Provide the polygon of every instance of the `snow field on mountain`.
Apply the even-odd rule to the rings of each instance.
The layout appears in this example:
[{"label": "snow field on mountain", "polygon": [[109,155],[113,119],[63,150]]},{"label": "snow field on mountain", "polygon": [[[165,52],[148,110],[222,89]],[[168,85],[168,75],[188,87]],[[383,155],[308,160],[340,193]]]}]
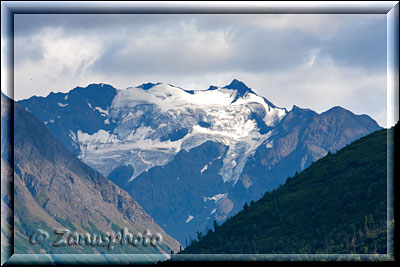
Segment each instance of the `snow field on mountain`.
[{"label": "snow field on mountain", "polygon": [[[255,150],[271,135],[271,131],[261,134],[256,121],[250,117],[255,113],[265,115],[262,119],[267,126],[273,127],[287,114],[286,110],[269,105],[263,98],[250,91],[237,99],[238,90],[219,88],[212,90],[187,91],[183,89],[166,84],[158,84],[146,90],[138,87],[119,90],[114,98],[110,107],[106,110],[96,107],[92,107],[100,112],[108,122],[116,123],[116,128],[111,132],[102,129],[92,135],[78,131],[76,135],[76,140],[81,151],[80,158],[106,175],[110,173],[115,167],[124,164],[130,164],[135,170],[131,180],[152,167],[166,165],[182,149],[189,150],[209,140],[222,143],[228,147],[228,151],[223,160],[223,166],[219,173],[224,181],[237,181],[248,157],[254,154]],[[184,136],[178,138],[168,137],[176,133],[178,129],[182,130]]]}]

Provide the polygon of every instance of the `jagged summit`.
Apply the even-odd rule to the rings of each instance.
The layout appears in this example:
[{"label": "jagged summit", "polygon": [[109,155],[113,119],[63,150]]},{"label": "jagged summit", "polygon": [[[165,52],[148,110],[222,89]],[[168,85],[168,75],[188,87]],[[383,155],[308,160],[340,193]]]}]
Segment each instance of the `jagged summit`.
[{"label": "jagged summit", "polygon": [[324,112],[333,113],[340,113],[344,114],[345,113],[350,114],[354,114],[354,113],[350,111],[343,108],[344,107],[337,106],[335,106],[331,108]]},{"label": "jagged summit", "polygon": [[247,92],[254,93],[256,93],[251,90],[251,88],[247,87],[243,82],[236,79],[234,79],[230,84],[222,88],[229,89],[238,90],[238,95],[236,96],[240,97],[244,96]]},{"label": "jagged summit", "polygon": [[[92,83],[90,84],[89,84],[85,87],[78,86],[71,90],[70,92],[77,91],[77,90],[80,91],[82,90],[87,91],[98,91],[103,89],[105,90],[110,88],[114,88],[114,87],[108,84],[102,83]],[[54,94],[52,91],[50,94]]]},{"label": "jagged summit", "polygon": [[293,105],[291,111],[292,112],[299,112],[312,111],[311,109],[307,108],[300,107],[296,105]]},{"label": "jagged summit", "polygon": [[148,90],[153,87],[160,84],[161,83],[154,83],[148,82],[150,83],[144,83],[136,87],[138,88],[142,88],[144,90]]},{"label": "jagged summit", "polygon": [[[232,103],[236,102],[239,98],[243,97],[248,93],[252,93],[256,95],[257,95],[253,90],[252,92],[251,88],[247,87],[243,82],[236,79],[234,79],[230,84],[222,88],[227,89],[236,90],[237,92],[236,96],[232,102]],[[266,102],[267,104],[269,103],[267,102]]]}]

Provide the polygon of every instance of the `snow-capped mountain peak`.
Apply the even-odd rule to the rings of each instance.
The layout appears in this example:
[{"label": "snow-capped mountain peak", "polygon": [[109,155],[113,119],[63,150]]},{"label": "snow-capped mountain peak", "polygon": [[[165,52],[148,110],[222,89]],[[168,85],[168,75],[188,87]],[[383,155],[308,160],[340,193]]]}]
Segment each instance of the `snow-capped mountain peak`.
[{"label": "snow-capped mountain peak", "polygon": [[107,130],[101,129],[91,134],[83,132],[79,130],[73,133],[80,151],[79,157],[85,162],[107,175],[117,166],[124,164],[130,164],[135,170],[132,179],[154,166],[166,165],[182,149],[188,150],[209,140],[220,142],[230,148],[224,159],[224,165],[220,172],[224,181],[237,181],[248,156],[253,154],[256,148],[271,135],[270,131],[287,113],[285,109],[269,105],[267,101],[238,80],[233,80],[231,84],[224,87],[218,87],[214,90],[195,90],[189,91],[173,85],[162,83],[149,83],[117,91],[110,106],[101,114],[107,122],[115,127]]},{"label": "snow-capped mountain peak", "polygon": [[[253,91],[242,82],[235,79],[228,85],[221,87],[211,86],[206,90],[187,90],[167,83],[147,83],[125,89],[115,89],[108,85],[90,85],[86,88],[78,87],[66,94],[62,94],[56,99],[56,103],[49,103],[48,108],[51,112],[39,116],[42,121],[47,122],[58,131],[65,125],[64,116],[77,109],[86,119],[80,117],[69,121],[65,138],[69,138],[70,146],[80,159],[106,176],[117,167],[123,165],[131,165],[134,170],[131,180],[154,166],[162,166],[170,162],[179,151],[183,149],[187,151],[208,141],[215,141],[225,145],[229,148],[224,158],[224,164],[220,171],[223,180],[236,182],[247,159],[271,134],[272,129],[278,124],[287,113],[286,109],[277,107]],[[75,125],[78,120],[91,120],[90,127],[86,127],[84,121]],[[97,93],[100,89],[107,97],[102,97]],[[49,114],[55,114],[48,118]]]},{"label": "snow-capped mountain peak", "polygon": [[277,107],[238,80],[233,80],[230,84],[222,87],[212,86],[205,90],[187,90],[170,84],[160,83],[148,83],[125,89],[116,89],[106,84],[93,84],[84,88],[78,87],[65,94],[61,93],[51,94],[45,98],[35,97],[18,102],[22,107],[31,112],[70,150],[87,164],[104,174],[137,199],[150,214],[183,240],[188,234],[203,228],[211,219],[224,220],[228,215],[236,212],[247,202],[274,188],[297,171],[301,170],[330,151],[334,151],[369,132],[379,129],[379,125],[366,115],[358,116],[341,108],[334,108],[321,114],[294,106],[291,111]]}]

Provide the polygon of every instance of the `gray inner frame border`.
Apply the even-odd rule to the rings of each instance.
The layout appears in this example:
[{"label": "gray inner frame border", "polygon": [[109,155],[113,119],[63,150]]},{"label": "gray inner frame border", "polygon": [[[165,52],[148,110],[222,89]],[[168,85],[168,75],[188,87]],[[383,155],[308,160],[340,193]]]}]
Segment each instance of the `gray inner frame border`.
[{"label": "gray inner frame border", "polygon": [[[1,73],[2,79],[6,79],[2,91],[13,100],[14,96],[14,75],[13,71],[14,61],[14,14],[387,14],[387,103],[393,105],[387,111],[387,118],[394,123],[398,122],[399,114],[399,2],[395,1],[385,2],[247,2],[152,2],[113,2],[109,1],[91,2],[17,2],[3,1],[1,5],[1,47],[2,61],[5,71]],[[394,163],[394,148],[388,145],[387,172],[387,186],[388,246],[386,254],[269,254],[205,254],[173,255],[171,260],[176,261],[282,261],[369,261],[379,260],[394,261],[394,233],[389,225],[394,218],[394,174],[399,172]],[[10,265],[27,264],[39,264],[43,265],[52,264],[94,264],[99,265],[141,263],[149,263],[149,255],[155,262],[166,258],[156,254],[133,255],[119,254],[94,255],[90,254],[13,254],[13,240],[8,240],[12,247],[11,251],[1,254],[1,265],[6,263]],[[4,183],[10,178],[1,177],[2,188],[8,190],[9,195],[13,196],[14,189]],[[6,217],[13,218],[13,213],[2,216],[1,223],[2,232]],[[387,135],[388,141],[395,141],[394,135]],[[9,130],[13,131],[13,125],[9,125]],[[11,116],[13,122],[13,112],[10,112]],[[5,134],[2,127],[1,134]],[[13,159],[13,145],[11,151]]]}]

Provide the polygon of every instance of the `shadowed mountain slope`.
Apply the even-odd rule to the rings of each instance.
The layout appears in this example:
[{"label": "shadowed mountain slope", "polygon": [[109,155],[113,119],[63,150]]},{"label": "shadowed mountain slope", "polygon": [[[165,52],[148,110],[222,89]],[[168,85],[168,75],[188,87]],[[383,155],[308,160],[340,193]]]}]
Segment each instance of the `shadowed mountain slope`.
[{"label": "shadowed mountain slope", "polygon": [[[179,243],[164,232],[130,195],[99,173],[80,161],[57,140],[35,116],[21,108],[19,104],[14,103],[14,159],[10,160],[8,151],[10,147],[11,135],[2,135],[2,177],[4,168],[11,175],[12,167],[10,163],[14,162],[14,253],[51,253],[55,254],[70,253],[106,253],[117,254],[121,253],[138,254],[168,254],[171,249],[177,250]],[[108,233],[120,233],[125,227],[134,237],[149,230],[152,236],[158,233],[162,236],[162,243],[155,246],[140,244],[136,246],[129,244],[122,245],[118,244],[112,249],[105,245],[88,245],[54,246],[53,241],[58,240],[54,230],[65,228],[73,232],[101,235]],[[50,233],[49,241],[35,245],[30,242],[33,234],[39,229]],[[10,100],[2,95],[2,108],[6,106],[12,107]],[[7,114],[2,110],[2,122],[8,118]],[[10,203],[3,203],[7,206],[11,207]],[[108,242],[103,238],[104,243]]]},{"label": "shadowed mountain slope", "polygon": [[[199,240],[195,241],[184,250],[182,254],[240,254],[244,253],[277,254],[383,254],[387,253],[387,139],[388,131],[393,134],[393,129],[377,131],[358,140],[333,154],[329,154],[316,162],[299,174],[287,179],[286,183],[274,191],[265,193],[263,197],[257,201],[246,204],[238,214],[230,218],[223,224],[205,234],[197,235]],[[393,147],[393,139],[389,141],[389,145]],[[392,159],[388,166],[394,166]]]}]

